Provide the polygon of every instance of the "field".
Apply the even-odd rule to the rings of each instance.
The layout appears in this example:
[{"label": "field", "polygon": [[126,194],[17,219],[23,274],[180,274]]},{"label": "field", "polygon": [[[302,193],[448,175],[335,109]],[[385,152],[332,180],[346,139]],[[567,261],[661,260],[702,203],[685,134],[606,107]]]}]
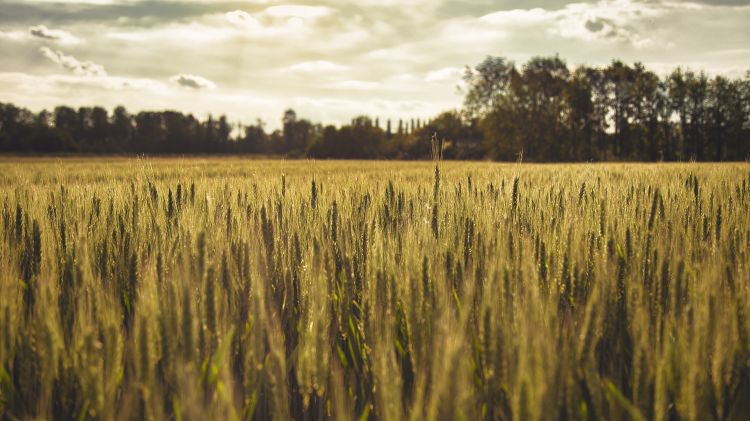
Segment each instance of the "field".
[{"label": "field", "polygon": [[750,167],[746,164],[674,164],[536,165],[532,164],[258,161],[236,159],[5,159],[0,164],[0,419],[64,419],[467,419],[608,419],[701,420],[750,419]]}]

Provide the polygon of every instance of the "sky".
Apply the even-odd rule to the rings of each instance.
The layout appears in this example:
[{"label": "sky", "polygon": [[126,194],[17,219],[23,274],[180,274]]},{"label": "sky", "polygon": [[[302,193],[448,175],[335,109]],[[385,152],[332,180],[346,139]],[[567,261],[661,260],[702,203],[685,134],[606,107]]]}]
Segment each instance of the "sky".
[{"label": "sky", "polygon": [[36,111],[61,105],[113,107],[124,104],[130,111],[171,109],[203,116],[224,114],[234,121],[252,123],[261,118],[269,128],[279,127],[283,110],[293,107],[299,116],[318,122],[341,124],[362,113],[378,118],[426,118],[462,105],[461,78],[465,66],[475,66],[489,55],[506,57],[521,65],[531,57],[558,55],[572,67],[579,65],[605,65],[616,58],[629,63],[639,61],[661,75],[678,66],[740,78],[750,67],[750,0],[604,0],[573,2],[550,0],[351,0],[347,1],[263,0],[237,1],[207,0],[0,0],[0,102],[10,102]]}]

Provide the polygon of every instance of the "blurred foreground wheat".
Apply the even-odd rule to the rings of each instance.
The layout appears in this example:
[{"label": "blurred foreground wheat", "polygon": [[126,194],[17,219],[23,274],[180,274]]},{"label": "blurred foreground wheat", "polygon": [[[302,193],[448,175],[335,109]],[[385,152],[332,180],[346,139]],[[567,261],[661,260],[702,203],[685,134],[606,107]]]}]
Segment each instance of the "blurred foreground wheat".
[{"label": "blurred foreground wheat", "polygon": [[750,167],[745,164],[701,165],[507,165],[476,163],[422,163],[242,161],[238,159],[132,160],[67,160],[0,161],[0,418],[93,419],[517,419],[688,419],[750,419],[750,265]]}]

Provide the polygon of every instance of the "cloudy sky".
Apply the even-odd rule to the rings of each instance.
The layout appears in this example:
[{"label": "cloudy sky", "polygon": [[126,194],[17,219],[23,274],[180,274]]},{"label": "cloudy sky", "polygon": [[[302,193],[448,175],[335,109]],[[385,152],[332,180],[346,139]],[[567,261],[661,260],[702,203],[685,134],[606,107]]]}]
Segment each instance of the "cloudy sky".
[{"label": "cloudy sky", "polygon": [[572,2],[552,0],[351,0],[347,1],[263,0],[237,1],[203,0],[0,0],[0,102],[11,102],[37,110],[58,105],[125,105],[131,111],[146,109],[174,109],[202,116],[226,114],[232,119],[251,123],[261,117],[269,127],[277,127],[284,109],[292,106],[303,117],[327,123],[342,123],[359,114],[387,117],[427,117],[462,104],[458,87],[463,67],[479,63],[487,55],[503,56],[522,63],[532,56],[558,54],[572,66],[606,64],[616,57],[627,62],[641,61],[660,74],[678,65],[739,77],[750,68],[750,0],[671,0],[607,0]]}]

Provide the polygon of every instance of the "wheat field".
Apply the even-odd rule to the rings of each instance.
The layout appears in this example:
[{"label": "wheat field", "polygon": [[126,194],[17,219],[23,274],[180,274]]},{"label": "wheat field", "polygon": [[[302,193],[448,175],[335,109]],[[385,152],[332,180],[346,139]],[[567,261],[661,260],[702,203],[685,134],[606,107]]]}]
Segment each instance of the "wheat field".
[{"label": "wheat field", "polygon": [[201,419],[522,420],[579,419],[750,420],[750,166],[746,164],[606,164],[552,165],[434,162],[275,161],[232,158],[148,159],[0,159],[0,419]]}]

